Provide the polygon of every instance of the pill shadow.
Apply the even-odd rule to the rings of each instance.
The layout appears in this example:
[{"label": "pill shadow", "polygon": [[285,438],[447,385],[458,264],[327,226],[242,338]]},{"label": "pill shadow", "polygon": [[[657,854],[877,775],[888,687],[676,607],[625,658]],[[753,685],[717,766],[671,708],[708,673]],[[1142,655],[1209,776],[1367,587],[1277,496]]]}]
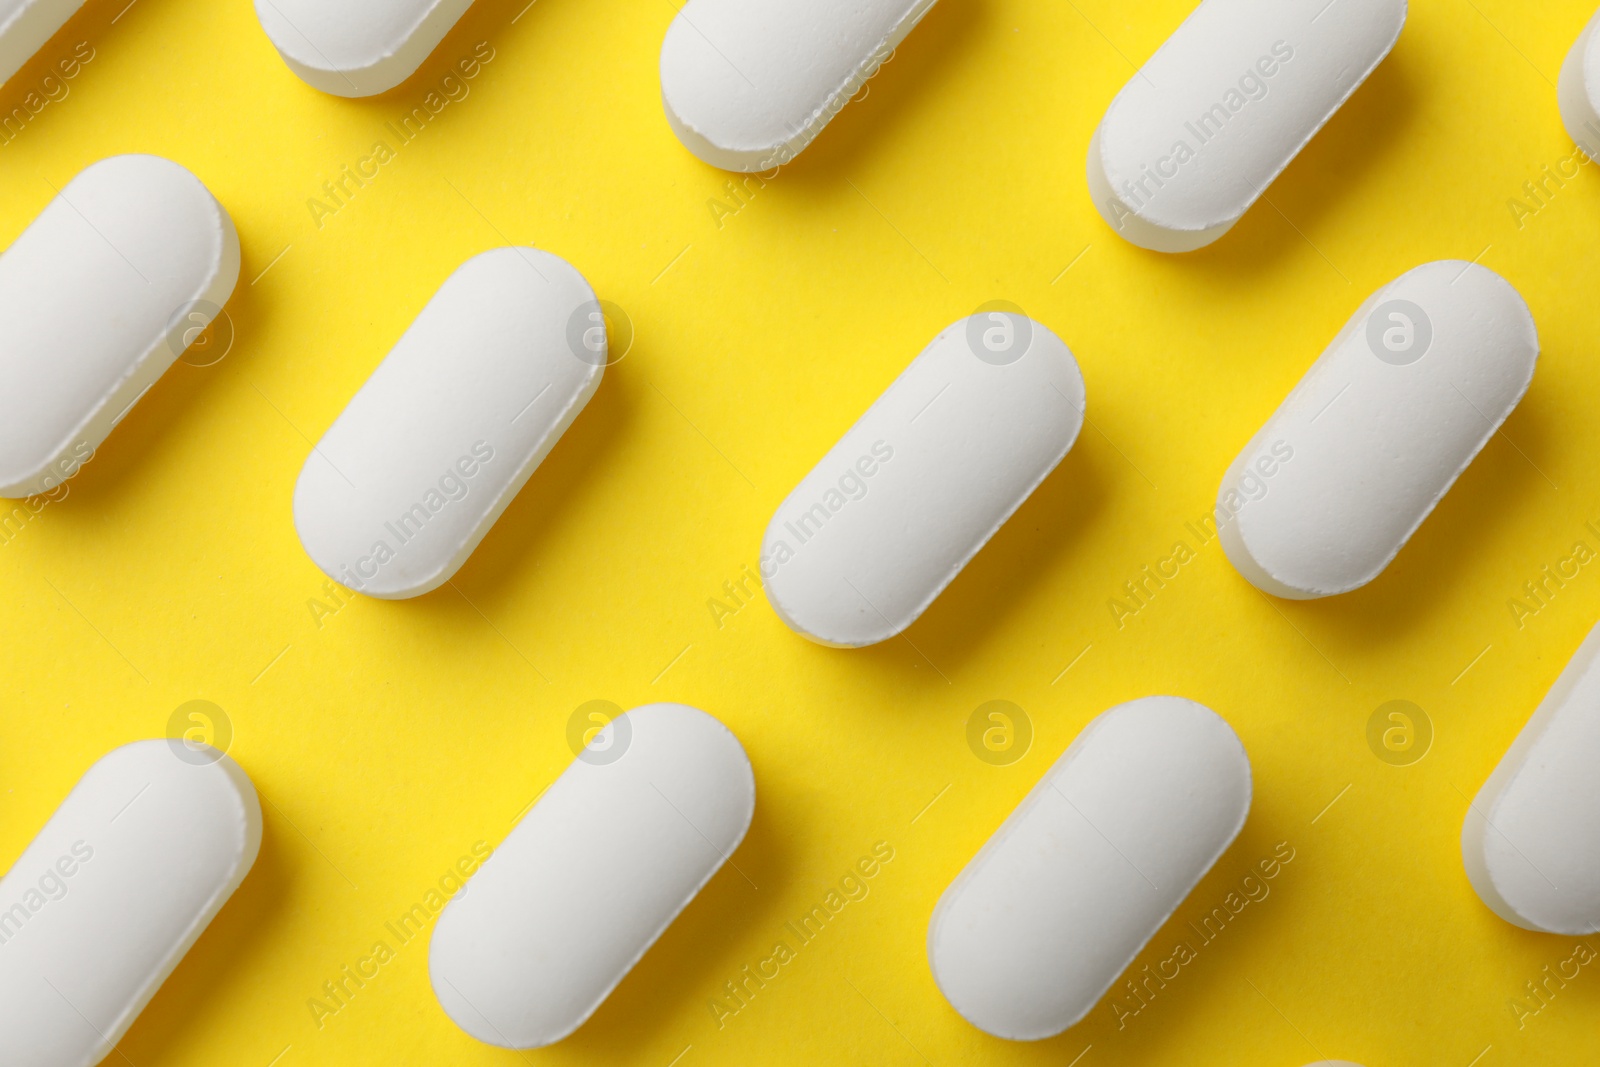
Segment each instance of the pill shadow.
[{"label": "pill shadow", "polygon": [[[1310,246],[1318,256],[1327,257],[1308,234],[1317,232],[1329,215],[1344,208],[1360,185],[1377,179],[1385,160],[1403,148],[1406,134],[1417,122],[1419,93],[1404,50],[1398,47],[1332,117],[1228,233],[1209,246],[1180,256],[1150,251],[1146,256],[1169,261],[1184,271],[1216,275],[1217,284],[1229,288],[1249,284],[1250,279],[1282,269],[1284,259]],[[1360,279],[1349,276],[1332,260],[1328,261],[1338,277],[1360,288]]]},{"label": "pill shadow", "polygon": [[[1534,397],[1528,397],[1478,455],[1387,568],[1369,584],[1350,593],[1309,602],[1276,602],[1287,615],[1317,616],[1338,638],[1342,652],[1361,656],[1425,628],[1442,613],[1454,609],[1438,592],[1460,575],[1481,567],[1497,542],[1504,542],[1522,515],[1557,491],[1539,468],[1539,457],[1550,453],[1554,446],[1548,419]],[[1504,610],[1497,599],[1493,609]]]},{"label": "pill shadow", "polygon": [[179,1059],[177,1051],[189,1040],[194,1018],[209,1013],[209,1005],[234,999],[260,981],[257,964],[264,949],[272,943],[273,921],[288,896],[291,878],[275,825],[270,819],[264,821],[261,846],[254,867],[159,989],[118,1045],[122,1057],[114,1053],[104,1062],[147,1064]]},{"label": "pill shadow", "polygon": [[[930,83],[954,76],[950,70],[952,54],[971,47],[968,42],[978,33],[978,25],[990,5],[948,1],[934,4],[922,21],[912,29],[893,54],[802,152],[778,171],[797,189],[832,195],[843,183],[843,178],[868,155],[885,151],[885,132],[904,126],[915,109],[929,107]],[[771,181],[771,170],[762,175]]]},{"label": "pill shadow", "polygon": [[1054,558],[1071,555],[1089,535],[1095,515],[1103,508],[1114,477],[1104,467],[1108,459],[1098,432],[1086,424],[1073,449],[905,633],[866,648],[840,651],[818,648],[818,655],[848,655],[866,662],[872,670],[900,674],[907,684],[929,680],[928,666],[935,668],[932,681],[942,687],[963,664],[982,655],[989,644],[999,639],[998,624],[1006,614],[1025,612],[1030,602],[1051,596],[1038,579]]},{"label": "pill shadow", "polygon": [[232,346],[220,360],[207,366],[194,366],[178,358],[151,386],[68,483],[70,491],[61,503],[71,509],[115,508],[124,497],[143,493],[142,480],[158,477],[164,458],[190,435],[193,410],[222,376],[232,373],[248,359],[249,339],[261,321],[259,298],[247,283],[253,264],[247,252],[242,252],[240,280],[211,329],[214,337],[225,315],[233,336]]},{"label": "pill shadow", "polygon": [[[722,983],[741,978],[741,968],[760,959],[734,955],[748,930],[771,927],[774,939],[781,936],[782,919],[773,910],[794,862],[792,852],[780,830],[780,816],[761,800],[760,785],[752,824],[743,842],[594,1013],[561,1047],[592,1063],[632,1062],[666,1030],[681,1029],[684,1019],[706,1011],[706,997],[722,994]],[[591,916],[590,920],[603,924],[605,916]],[[758,784],[762,778],[762,767],[755,767]]]}]

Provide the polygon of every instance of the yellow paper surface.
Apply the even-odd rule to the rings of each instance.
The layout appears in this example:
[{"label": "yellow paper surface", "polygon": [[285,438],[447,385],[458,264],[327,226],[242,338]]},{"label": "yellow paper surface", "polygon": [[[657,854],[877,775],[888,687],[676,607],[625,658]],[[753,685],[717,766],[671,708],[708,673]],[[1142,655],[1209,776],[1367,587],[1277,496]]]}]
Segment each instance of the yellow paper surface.
[{"label": "yellow paper surface", "polygon": [[[1191,0],[944,0],[796,163],[740,192],[677,144],[660,110],[657,58],[674,3],[479,0],[412,80],[380,98],[337,100],[289,73],[243,0],[92,0],[0,94],[0,112],[45,101],[0,151],[0,246],[9,242],[80,168],[114,152],[157,152],[192,168],[233,214],[244,250],[228,355],[213,366],[174,365],[58,500],[8,526],[0,550],[0,868],[12,863],[86,767],[115,745],[161,734],[186,700],[213,701],[263,799],[266,834],[257,866],[109,1061],[157,1065],[438,1063],[1296,1065],[1328,1057],[1377,1066],[1592,1063],[1600,967],[1552,981],[1577,940],[1515,930],[1477,901],[1460,866],[1459,826],[1471,798],[1600,612],[1600,564],[1589,563],[1529,612],[1510,605],[1583,543],[1600,551],[1599,173],[1524,191],[1572,158],[1552,82],[1592,8],[1581,0],[1417,0],[1397,49],[1230,234],[1199,254],[1165,257],[1121,243],[1091,209],[1083,177],[1087,141],[1113,94],[1189,12]],[[479,1045],[450,1024],[428,990],[426,940],[389,933],[479,841],[495,844],[570,759],[568,717],[587,700],[691,702],[724,720],[747,746],[759,783],[756,819],[744,844],[582,1030],[553,1048],[522,1054]],[[1113,704],[1149,693],[1182,693],[1219,711],[1240,733],[1255,767],[1255,802],[1244,833],[1124,977],[1143,978],[1187,939],[1195,956],[1142,1004],[1125,988],[1056,1040],[1012,1045],[977,1032],[942,1001],[925,963],[926,922],[943,888],[1089,719]],[[452,584],[410,603],[336,598],[299,546],[291,522],[291,487],[310,448],[446,276],[471,254],[512,242],[563,255],[633,322],[633,347]],[[1480,260],[1519,287],[1536,316],[1544,352],[1529,395],[1387,572],[1361,592],[1310,604],[1265,599],[1185,524],[1208,513],[1223,469],[1365,297],[1412,265],[1446,256]],[[1089,423],[1074,451],[905,637],[862,652],[820,648],[787,631],[746,578],[776,504],[937,331],[995,298],[1014,302],[1068,340],[1087,379]],[[968,716],[993,699],[1024,709],[1032,743],[1008,766],[981,761],[968,744]],[[1433,737],[1421,761],[1395,766],[1368,746],[1368,719],[1392,699],[1422,708]],[[894,858],[803,947],[786,931],[881,841]],[[1294,855],[1212,941],[1194,929],[1274,850]],[[1110,603],[1182,544],[1195,556],[1130,615]],[[389,130],[436,90],[445,102],[408,143]],[[762,985],[746,978],[787,938],[795,956]],[[380,141],[394,152],[362,186],[347,179]],[[93,55],[67,81],[43,81],[72,55]],[[467,81],[443,80],[473,55],[490,56]],[[603,933],[605,913],[563,916]]]}]

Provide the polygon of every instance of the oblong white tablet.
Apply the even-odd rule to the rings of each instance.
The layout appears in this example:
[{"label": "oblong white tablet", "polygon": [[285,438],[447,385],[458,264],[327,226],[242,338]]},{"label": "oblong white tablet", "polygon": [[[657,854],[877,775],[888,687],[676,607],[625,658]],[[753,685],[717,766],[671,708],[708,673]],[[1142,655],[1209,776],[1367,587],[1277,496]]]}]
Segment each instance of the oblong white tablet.
[{"label": "oblong white tablet", "polygon": [[1569,134],[1591,159],[1600,159],[1600,10],[1585,27],[1565,59],[1558,78],[1558,103],[1564,124]]},{"label": "oblong white tablet", "polygon": [[760,568],[769,602],[788,626],[817,643],[857,648],[884,640],[908,628],[1071,449],[1082,426],[1085,401],[1084,384],[1072,352],[1049,328],[1019,313],[992,310],[957,321],[934,339],[778,507],[762,542]]},{"label": "oblong white tablet", "polygon": [[742,172],[763,171],[790,162],[861,88],[934,3],[929,0],[687,0],[668,28],[660,58],[661,91],[668,121],[680,141],[699,158],[716,167]]},{"label": "oblong white tablet", "polygon": [[0,256],[0,496],[19,497],[47,491],[77,472],[131,407],[182,352],[227,300],[237,281],[241,254],[231,217],[196,177],[176,163],[151,155],[121,155],[95,162],[75,176]]},{"label": "oblong white tablet", "polygon": [[6,82],[30,58],[82,7],[84,0],[0,0],[0,84]]},{"label": "oblong white tablet", "polygon": [[1526,304],[1511,284],[1489,269],[1459,261],[1438,261],[1415,268],[1380,289],[1362,305],[1225,473],[1218,495],[1221,544],[1237,571],[1263,591],[1287,599],[1309,599],[1351,591],[1369,582],[1385,568],[1518,403],[1530,384],[1539,352],[1537,330]]},{"label": "oblong white tablet", "polygon": [[1139,246],[1162,252],[1190,251],[1211,243],[1232,227],[1391,50],[1407,18],[1407,0],[1340,0],[1336,3],[1275,0],[1204,0],[1116,96],[1091,141],[1088,162],[1089,187],[1095,207],[1120,236]]},{"label": "oblong white tablet", "polygon": [[1090,723],[944,892],[934,911],[928,931],[928,955],[935,982],[950,1004],[972,1024],[997,1037],[1034,1041],[1056,1035],[1083,1018],[1227,848],[1244,825],[1253,793],[1250,764],[1237,735],[1218,715],[1198,703],[1175,697],[1148,697],[1111,708]]},{"label": "oblong white tablet", "polygon": [[1470,883],[1484,903],[1508,922],[1532,930],[1582,936],[1600,931],[1600,776],[1595,773],[1600,754],[1600,626],[1593,628],[1470,805],[1462,830],[1463,859]]},{"label": "oblong white tablet", "polygon": [[532,248],[504,247],[471,258],[448,278],[311,452],[295,486],[295,527],[309,556],[331,579],[371,596],[392,599],[418,596],[445,583],[460,567],[597,389],[607,357],[604,320],[592,290],[581,275],[561,258]]},{"label": "oblong white tablet", "polygon": [[439,917],[429,947],[429,976],[440,1005],[457,1025],[482,1042],[509,1048],[534,1048],[560,1041],[583,1023],[739,845],[752,819],[755,799],[753,773],[741,744],[725,726],[704,712],[685,705],[663,703],[636,707],[606,725],[539,799]]},{"label": "oblong white tablet", "polygon": [[347,0],[333,4],[324,0],[255,0],[255,10],[263,29],[289,68],[309,85],[327,93],[350,98],[379,94],[401,83],[416,70],[471,5],[472,0]]},{"label": "oblong white tablet", "polygon": [[89,1067],[104,1059],[241,882],[255,861],[261,838],[261,814],[254,786],[234,761],[214,749],[161,738],[124,745],[101,758],[86,773],[0,883],[0,1063],[45,1067]]}]

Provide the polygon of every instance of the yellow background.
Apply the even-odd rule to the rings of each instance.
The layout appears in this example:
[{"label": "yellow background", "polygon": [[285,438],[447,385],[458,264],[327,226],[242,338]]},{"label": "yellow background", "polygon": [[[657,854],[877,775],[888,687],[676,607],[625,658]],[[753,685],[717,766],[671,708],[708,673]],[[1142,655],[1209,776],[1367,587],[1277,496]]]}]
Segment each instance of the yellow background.
[{"label": "yellow background", "polygon": [[[1083,178],[1086,143],[1110,98],[1190,10],[1193,0],[943,0],[808,151],[721,223],[708,205],[729,179],[680,147],[662,116],[656,67],[671,1],[480,0],[410,81],[384,97],[346,101],[311,90],[285,69],[244,0],[92,0],[0,94],[6,112],[81,40],[96,56],[0,155],[0,245],[8,244],[77,170],[114,152],[158,152],[190,167],[232,212],[244,247],[231,353],[213,367],[173,366],[69,487],[1,547],[0,868],[12,862],[86,768],[114,745],[164,733],[173,708],[198,698],[226,709],[236,756],[264,797],[265,838],[256,868],[108,1061],[156,1065],[713,1063],[1301,1064],[1327,1056],[1375,1066],[1594,1062],[1600,969],[1590,965],[1521,1027],[1506,1003],[1575,943],[1510,927],[1475,899],[1457,842],[1465,806],[1600,613],[1600,565],[1592,564],[1519,629],[1507,603],[1600,520],[1600,346],[1596,326],[1600,177],[1590,167],[1520,225],[1507,201],[1573,151],[1557,112],[1553,79],[1592,9],[1589,0],[1418,0],[1396,51],[1228,236],[1192,256],[1161,256],[1121,243],[1091,209]],[[479,840],[497,841],[568,761],[567,717],[588,700],[692,702],[731,725],[754,761],[759,804],[745,844],[581,1031],[553,1048],[521,1054],[479,1045],[450,1024],[428,991],[425,943],[415,940],[319,1029],[307,1004]],[[1153,963],[1280,841],[1296,858],[1195,962],[1121,1031],[1107,1003],[1054,1041],[1007,1044],[966,1025],[938,995],[924,957],[926,922],[941,890],[1089,719],[1116,702],[1174,692],[1211,705],[1240,732],[1257,789],[1248,827],[1138,962]],[[328,599],[291,526],[291,488],[307,452],[444,278],[471,254],[516,241],[565,256],[635,324],[634,346],[452,584],[411,603],[357,599],[320,621],[309,602]],[[1183,527],[1207,511],[1226,465],[1367,294],[1414,264],[1475,256],[1521,289],[1538,322],[1544,354],[1528,396],[1389,570],[1364,591],[1317,603],[1268,601]],[[1091,424],[1062,465],[905,637],[861,652],[826,649],[791,634],[760,599],[716,625],[707,602],[755,561],[763,526],[782,497],[941,327],[992,299],[1012,300],[1068,340],[1087,380]],[[720,1029],[707,1004],[879,840],[896,850],[870,888]],[[495,57],[419,136],[319,229],[306,204],[484,40]],[[967,715],[990,699],[1014,700],[1032,719],[1032,750],[1010,767],[982,763],[966,745]],[[1416,701],[1436,731],[1425,759],[1392,767],[1367,747],[1367,718],[1388,699]],[[1106,602],[1182,539],[1200,555],[1119,630]]]}]

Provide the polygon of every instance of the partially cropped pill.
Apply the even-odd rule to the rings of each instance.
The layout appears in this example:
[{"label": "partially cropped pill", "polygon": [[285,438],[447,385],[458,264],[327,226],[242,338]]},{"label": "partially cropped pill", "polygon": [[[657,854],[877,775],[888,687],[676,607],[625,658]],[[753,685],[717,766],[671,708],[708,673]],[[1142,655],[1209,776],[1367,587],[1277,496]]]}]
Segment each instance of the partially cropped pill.
[{"label": "partially cropped pill", "polygon": [[837,647],[859,647],[886,640],[909,627],[1067,454],[1082,427],[1085,399],[1083,380],[1071,351],[1051,330],[1017,311],[983,311],[953,324],[936,336],[779,506],[765,534],[759,559],[768,602],[787,625],[810,640]]},{"label": "partially cropped pill", "polygon": [[0,1063],[30,1067],[90,1067],[110,1055],[115,1045],[246,876],[257,856],[262,828],[258,797],[248,777],[228,756],[208,746],[166,739],[137,742],[115,749],[92,766],[0,882]]},{"label": "partially cropped pill", "polygon": [[1214,242],[1234,225],[1392,49],[1406,20],[1408,0],[1204,0],[1115,97],[1090,143],[1087,177],[1094,206],[1118,234],[1135,245],[1162,252],[1187,252]]},{"label": "partially cropped pill", "polygon": [[1482,901],[1504,920],[1526,929],[1570,935],[1600,933],[1600,775],[1594,773],[1600,759],[1600,625],[1591,631],[1467,809],[1462,832],[1462,852],[1468,879]]},{"label": "partially cropped pill", "polygon": [[472,0],[345,0],[333,4],[324,0],[255,0],[256,14],[266,34],[288,67],[309,85],[324,92],[344,97],[365,97],[391,89],[412,75],[471,5]]},{"label": "partially cropped pill", "polygon": [[1574,141],[1592,159],[1600,159],[1600,12],[1599,10],[1580,35],[1565,59],[1558,78],[1558,103],[1565,127]]},{"label": "partially cropped pill", "polygon": [[329,578],[373,597],[395,599],[417,596],[440,586],[458,570],[597,389],[608,357],[603,314],[586,280],[562,258],[531,248],[504,247],[472,257],[449,277],[313,449],[293,492],[295,526],[308,555]]},{"label": "partially cropped pill", "polygon": [[1224,551],[1239,573],[1264,592],[1289,599],[1311,599],[1359,589],[1382,572],[1519,402],[1530,384],[1539,352],[1537,330],[1526,304],[1511,284],[1487,268],[1458,261],[1438,261],[1415,268],[1380,289],[1362,305],[1224,474],[1216,510]]},{"label": "partially cropped pill", "polygon": [[1014,1041],[1053,1037],[1083,1018],[1224,852],[1244,825],[1253,793],[1250,763],[1236,734],[1218,715],[1196,702],[1176,697],[1148,697],[1114,707],[1092,721],[947,888],[935,908],[927,936],[932,975],[945,998],[968,1022],[993,1035]]},{"label": "partially cropped pill", "polygon": [[755,789],[751,766],[737,738],[715,718],[687,705],[664,703],[637,707],[609,722],[578,753],[439,917],[429,947],[429,974],[435,995],[448,1016],[468,1034],[488,1044],[521,1049],[551,1045],[577,1030],[738,847],[754,815]]},{"label": "partially cropped pill", "polygon": [[49,491],[78,471],[132,406],[217,315],[235,287],[240,265],[239,242],[230,216],[195,176],[176,163],[151,155],[123,155],[100,160],[75,176],[0,256],[0,496],[19,497]]},{"label": "partially cropped pill", "polygon": [[30,58],[83,6],[84,0],[0,0],[0,84],[5,83]]},{"label": "partially cropped pill", "polygon": [[680,141],[699,158],[715,167],[742,172],[763,171],[790,162],[868,81],[933,4],[934,0],[687,0],[673,20],[664,39],[660,61],[661,92],[668,121]]}]

